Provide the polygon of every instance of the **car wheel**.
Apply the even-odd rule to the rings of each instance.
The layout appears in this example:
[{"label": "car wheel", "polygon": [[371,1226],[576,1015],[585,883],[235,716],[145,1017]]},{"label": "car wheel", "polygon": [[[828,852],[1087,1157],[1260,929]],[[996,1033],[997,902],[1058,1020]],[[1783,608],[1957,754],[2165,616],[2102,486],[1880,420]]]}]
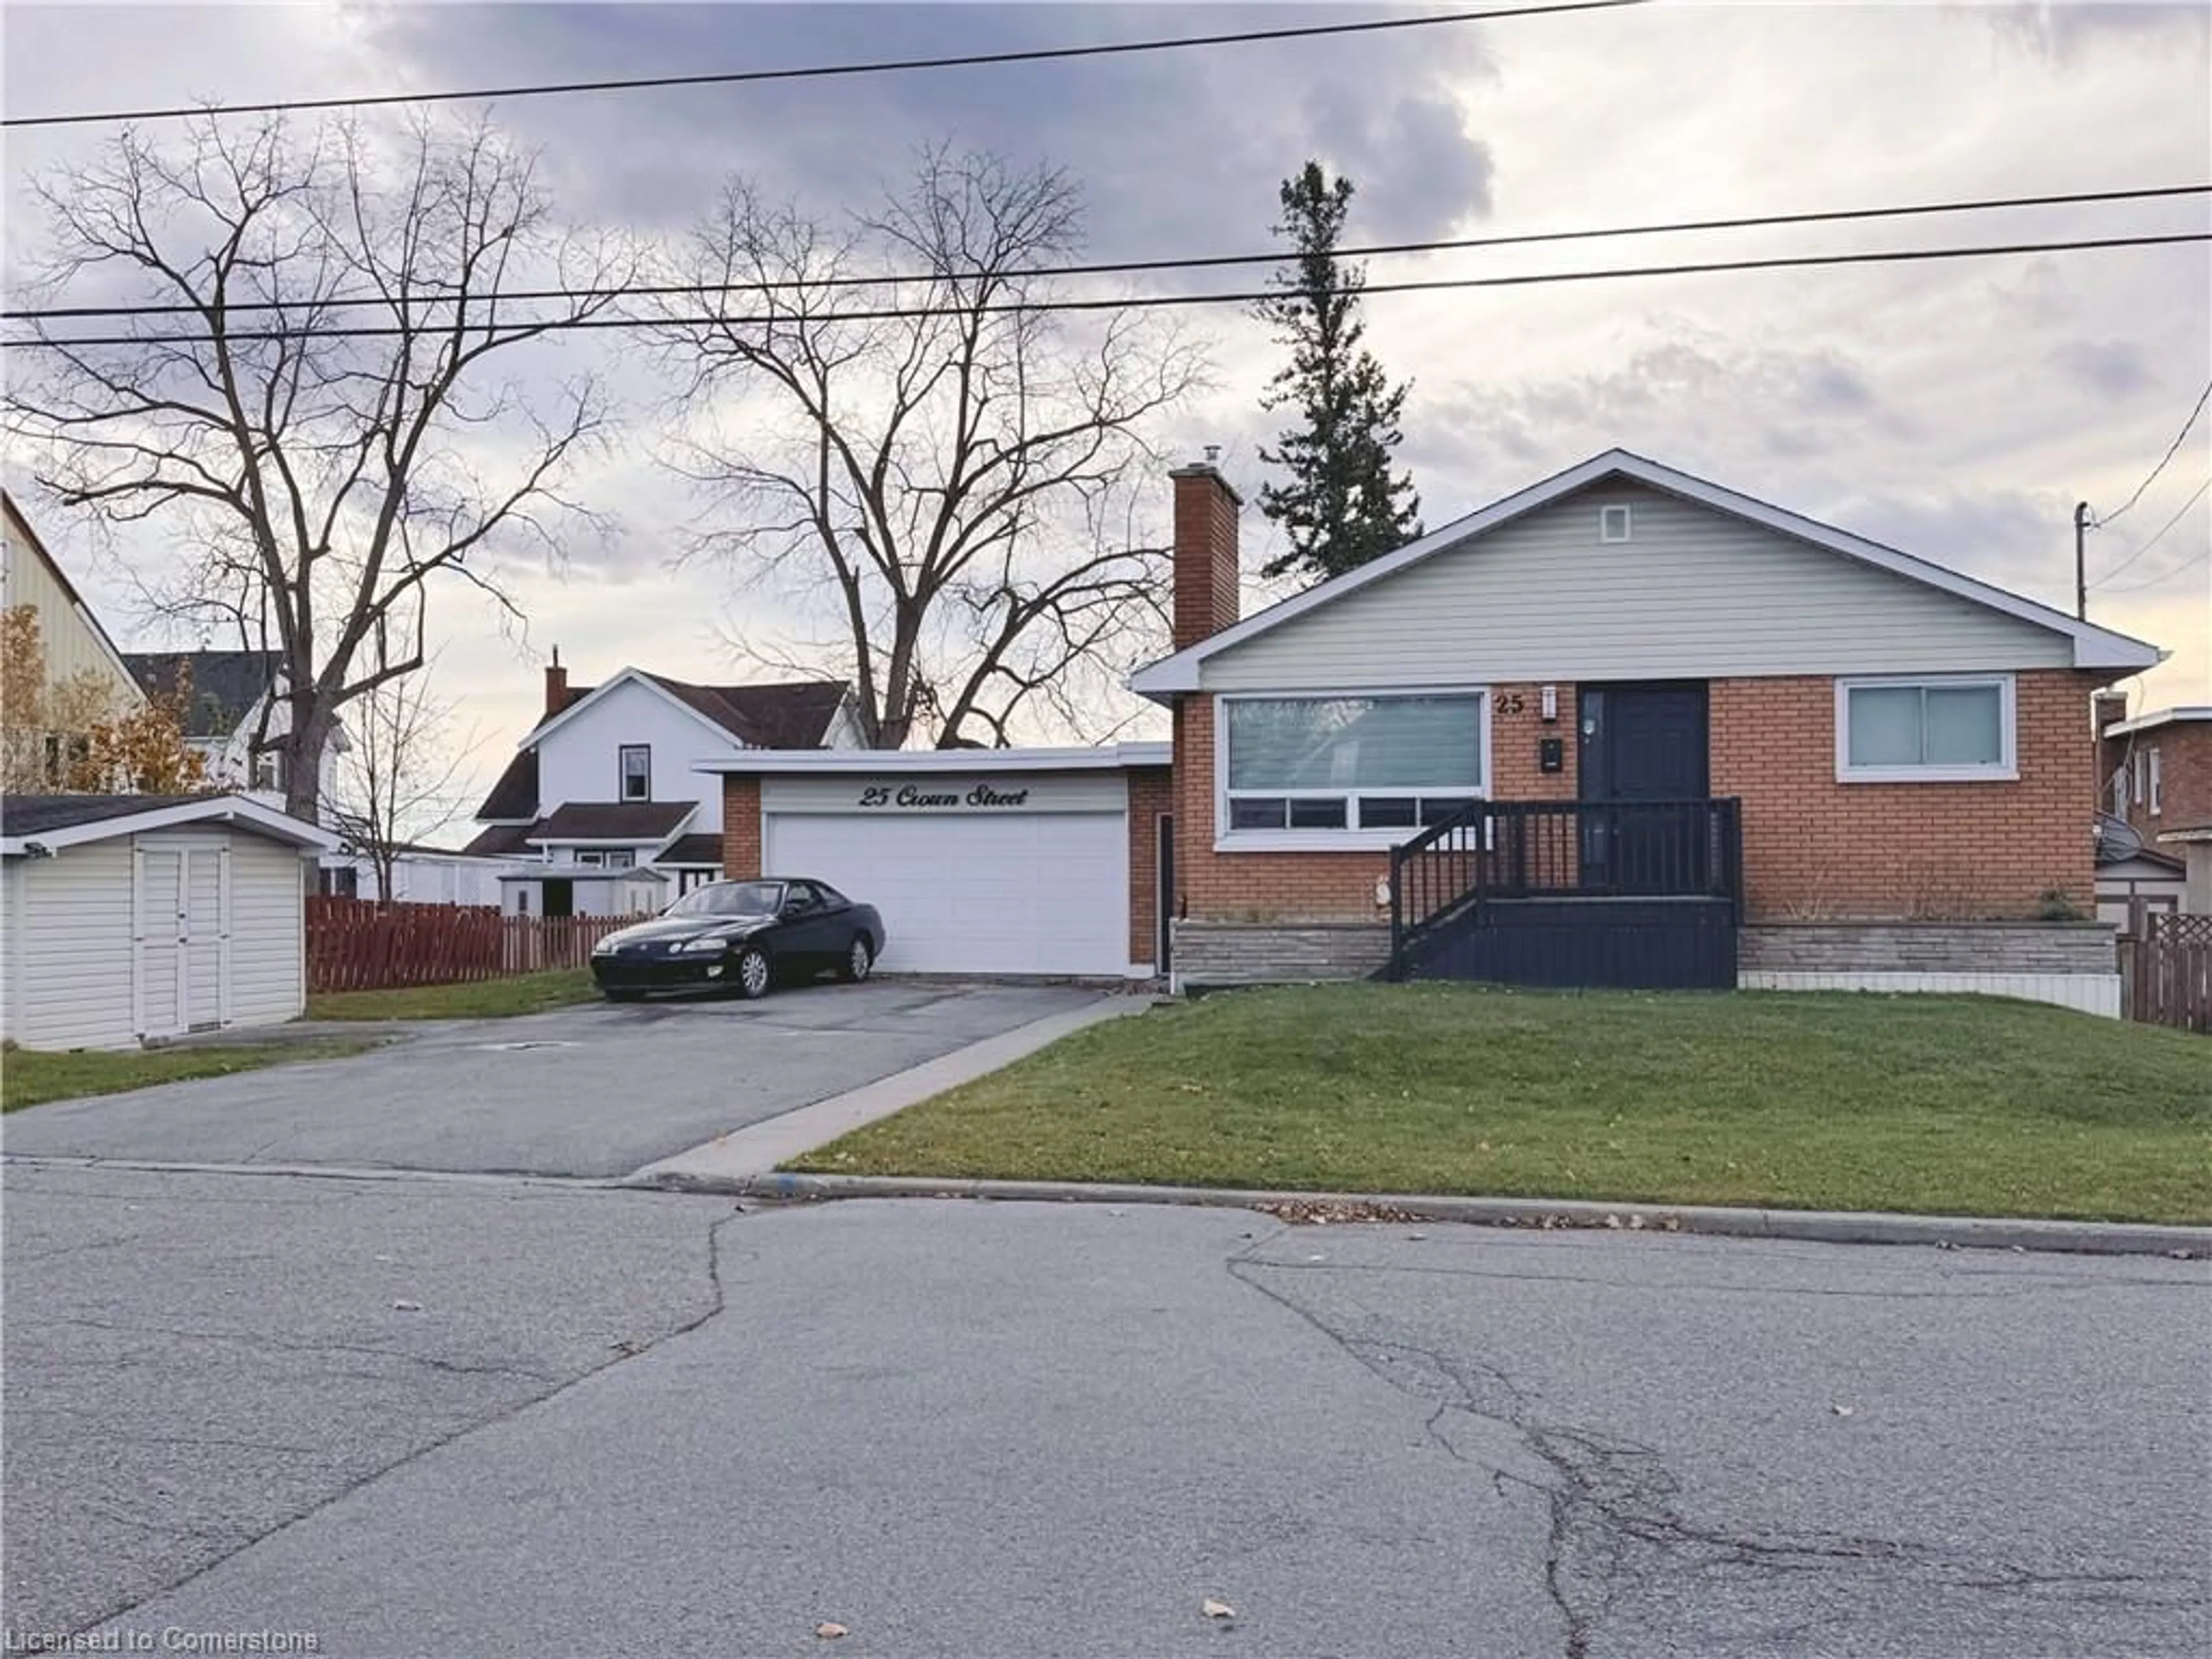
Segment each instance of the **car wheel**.
[{"label": "car wheel", "polygon": [[746,946],[736,959],[733,981],[738,994],[747,1000],[758,999],[769,991],[771,976],[771,963],[767,953],[758,946]]},{"label": "car wheel", "polygon": [[641,990],[635,988],[607,988],[603,994],[608,1002],[623,1003],[633,1002],[641,1000],[644,994]]},{"label": "car wheel", "polygon": [[838,970],[838,977],[845,982],[855,983],[866,981],[872,966],[873,954],[868,939],[865,933],[856,933]]}]

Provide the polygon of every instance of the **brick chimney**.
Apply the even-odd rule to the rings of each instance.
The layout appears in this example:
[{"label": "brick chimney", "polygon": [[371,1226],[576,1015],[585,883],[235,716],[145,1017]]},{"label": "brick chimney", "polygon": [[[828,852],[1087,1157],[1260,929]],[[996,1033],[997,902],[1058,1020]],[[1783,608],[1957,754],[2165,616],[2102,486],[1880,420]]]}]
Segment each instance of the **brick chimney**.
[{"label": "brick chimney", "polygon": [[557,646],[553,647],[551,661],[544,670],[544,713],[547,718],[557,714],[565,707],[568,698],[568,671],[560,662]]},{"label": "brick chimney", "polygon": [[1174,469],[1173,646],[1180,651],[1234,624],[1239,618],[1238,514],[1243,498],[1227,483],[1214,462],[1218,450],[1208,446],[1206,459]]}]

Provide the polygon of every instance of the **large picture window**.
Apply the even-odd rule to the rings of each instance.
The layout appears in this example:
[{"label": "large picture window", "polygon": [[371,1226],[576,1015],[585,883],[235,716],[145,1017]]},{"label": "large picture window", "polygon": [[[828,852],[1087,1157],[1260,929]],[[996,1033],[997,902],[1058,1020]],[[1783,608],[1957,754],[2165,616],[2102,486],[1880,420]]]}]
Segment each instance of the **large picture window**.
[{"label": "large picture window", "polygon": [[2015,778],[2013,682],[2008,676],[1911,680],[1848,680],[1837,683],[1838,776],[1843,781],[1938,781]]},{"label": "large picture window", "polygon": [[1333,838],[1388,844],[1449,816],[1483,794],[1486,781],[1483,691],[1413,694],[1234,697],[1222,700],[1222,836],[1327,843]]}]

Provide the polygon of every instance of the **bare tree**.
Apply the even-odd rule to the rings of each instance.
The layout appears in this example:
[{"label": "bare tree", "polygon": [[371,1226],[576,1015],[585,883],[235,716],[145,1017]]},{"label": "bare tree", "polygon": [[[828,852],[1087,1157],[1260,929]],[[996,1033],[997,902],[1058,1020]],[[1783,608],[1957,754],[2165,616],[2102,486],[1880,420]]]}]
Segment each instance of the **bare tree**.
[{"label": "bare tree", "polygon": [[348,716],[348,746],[338,761],[334,826],[373,867],[382,901],[394,897],[396,863],[408,848],[462,817],[470,799],[464,769],[477,742],[473,732],[458,739],[453,731],[454,704],[433,699],[426,674],[386,681],[356,701]]},{"label": "bare tree", "polygon": [[832,228],[735,180],[694,239],[681,279],[696,289],[666,303],[662,340],[684,373],[684,401],[691,422],[677,463],[730,522],[704,539],[752,581],[766,578],[835,621],[807,646],[854,678],[866,742],[890,749],[930,732],[939,745],[1009,741],[1009,724],[1024,708],[1042,702],[1075,726],[1095,725],[1098,690],[1165,637],[1166,550],[1139,534],[1135,503],[1157,459],[1146,428],[1200,382],[1203,358],[1164,321],[1115,306],[1073,317],[1019,308],[1061,290],[1036,273],[1081,244],[1079,190],[1061,171],[1020,172],[990,156],[934,151],[878,211]]},{"label": "bare tree", "polygon": [[[279,656],[278,716],[255,744],[283,753],[288,810],[316,817],[321,760],[346,706],[422,666],[430,591],[454,581],[472,584],[511,617],[520,617],[498,561],[532,545],[557,558],[550,516],[578,511],[557,493],[570,463],[603,430],[606,406],[593,378],[544,366],[530,394],[515,377],[546,331],[604,309],[626,271],[608,242],[562,234],[532,167],[485,126],[454,131],[426,118],[380,137],[343,120],[296,132],[278,118],[243,127],[209,116],[169,147],[126,130],[92,161],[49,173],[35,184],[52,240],[39,295],[173,307],[163,317],[35,320],[15,346],[9,426],[33,447],[39,478],[66,504],[89,507],[112,523],[153,520],[177,557],[143,588],[164,614]],[[532,283],[568,291],[568,297],[521,302],[506,296]]]}]

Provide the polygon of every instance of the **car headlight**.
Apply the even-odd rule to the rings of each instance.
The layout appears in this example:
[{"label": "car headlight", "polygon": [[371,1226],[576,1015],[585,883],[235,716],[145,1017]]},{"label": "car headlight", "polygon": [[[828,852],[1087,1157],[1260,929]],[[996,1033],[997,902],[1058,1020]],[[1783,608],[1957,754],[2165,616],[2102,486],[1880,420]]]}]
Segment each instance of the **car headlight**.
[{"label": "car headlight", "polygon": [[599,940],[592,948],[592,954],[594,957],[616,954],[618,947],[612,936]]},{"label": "car headlight", "polygon": [[708,935],[684,942],[675,946],[673,954],[700,954],[720,953],[732,942],[732,935]]}]

